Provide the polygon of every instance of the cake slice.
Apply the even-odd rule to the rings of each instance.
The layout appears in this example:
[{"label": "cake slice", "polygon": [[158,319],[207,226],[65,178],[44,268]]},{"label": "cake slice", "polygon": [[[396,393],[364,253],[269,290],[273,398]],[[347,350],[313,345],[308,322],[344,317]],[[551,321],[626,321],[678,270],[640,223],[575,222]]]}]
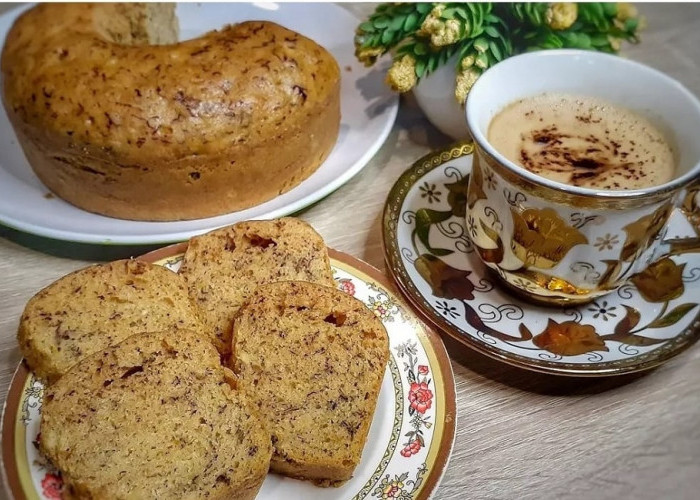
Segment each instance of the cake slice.
[{"label": "cake slice", "polygon": [[216,347],[226,356],[230,351],[232,319],[241,305],[259,285],[278,281],[297,280],[315,282],[331,286],[334,284],[326,246],[320,235],[307,223],[295,218],[283,218],[269,221],[247,221],[213,231],[191,239],[179,272],[185,279],[191,296],[199,308],[202,319],[215,334]]},{"label": "cake slice", "polygon": [[64,483],[64,498],[163,499],[254,499],[268,471],[271,452],[270,435],[244,395],[231,387],[232,373],[220,365],[220,356],[208,339],[193,331],[168,331],[138,334],[82,360],[45,391],[42,411],[40,448],[61,472]]},{"label": "cake slice", "polygon": [[389,355],[387,332],[378,317],[361,302],[337,289],[307,282],[279,282],[259,287],[239,311],[234,322],[232,364],[240,385],[254,399],[271,433],[274,452],[270,470],[289,476],[311,480],[324,485],[334,484],[349,479],[360,460],[370,427]]},{"label": "cake slice", "polygon": [[201,329],[198,313],[189,296],[184,281],[175,273],[163,267],[136,260],[120,260],[110,263],[91,266],[64,276],[35,295],[27,304],[21,317],[18,332],[18,340],[21,351],[34,374],[51,383],[84,357],[117,343],[136,332],[184,329]]}]

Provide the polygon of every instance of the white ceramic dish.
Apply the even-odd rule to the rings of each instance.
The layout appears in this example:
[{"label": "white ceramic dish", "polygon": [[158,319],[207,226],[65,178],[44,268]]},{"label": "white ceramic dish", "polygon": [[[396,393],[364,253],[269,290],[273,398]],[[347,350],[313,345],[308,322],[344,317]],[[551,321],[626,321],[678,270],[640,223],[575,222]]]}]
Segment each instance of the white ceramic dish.
[{"label": "white ceramic dish", "polygon": [[[270,201],[249,209],[211,218],[176,222],[144,222],[115,219],[86,212],[55,197],[47,197],[48,190],[33,173],[19,146],[4,109],[0,108],[0,223],[32,234],[61,240],[98,244],[156,244],[180,241],[214,228],[244,220],[273,218],[296,212],[323,198],[348,181],[364,167],[384,142],[395,120],[398,108],[398,99],[383,82],[384,71],[380,68],[368,69],[354,59],[353,33],[360,21],[343,7],[332,4],[284,3],[248,4],[188,3],[177,6],[182,39],[191,38],[229,23],[253,19],[274,21],[313,39],[333,53],[341,68],[341,127],[337,144],[324,164],[310,177],[294,189]],[[4,39],[15,18],[29,6],[24,6],[0,15],[0,39]]]}]

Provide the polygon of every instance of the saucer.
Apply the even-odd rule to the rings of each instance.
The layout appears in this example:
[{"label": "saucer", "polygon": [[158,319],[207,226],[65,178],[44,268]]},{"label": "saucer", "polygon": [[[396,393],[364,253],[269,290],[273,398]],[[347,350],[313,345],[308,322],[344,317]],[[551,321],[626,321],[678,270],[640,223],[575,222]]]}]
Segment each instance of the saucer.
[{"label": "saucer", "polygon": [[[450,336],[488,356],[522,368],[559,375],[580,376],[609,376],[645,370],[658,366],[691,346],[700,336],[700,255],[689,254],[660,260],[615,291],[590,303],[565,309],[541,307],[520,300],[501,287],[480,260],[469,238],[465,215],[468,178],[471,171],[473,144],[464,142],[425,156],[412,165],[397,181],[388,195],[383,214],[383,238],[387,267],[404,294],[425,319]],[[693,226],[681,210],[676,210],[671,217],[668,236],[687,237],[696,235]]]}]

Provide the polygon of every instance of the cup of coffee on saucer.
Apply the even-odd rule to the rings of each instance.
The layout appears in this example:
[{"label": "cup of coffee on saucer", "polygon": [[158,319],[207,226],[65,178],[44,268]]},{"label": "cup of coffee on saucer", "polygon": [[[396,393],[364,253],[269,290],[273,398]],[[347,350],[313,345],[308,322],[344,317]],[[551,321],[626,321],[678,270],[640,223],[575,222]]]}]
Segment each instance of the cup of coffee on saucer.
[{"label": "cup of coffee on saucer", "polygon": [[499,276],[501,282],[520,296],[540,304],[563,305],[585,303],[614,290],[664,256],[700,250],[700,238],[666,239],[666,232],[672,211],[700,189],[700,101],[677,81],[645,65],[608,54],[575,50],[549,50],[510,57],[485,72],[471,89],[466,106],[467,123],[475,145],[474,161],[468,189],[466,228],[483,262]]}]

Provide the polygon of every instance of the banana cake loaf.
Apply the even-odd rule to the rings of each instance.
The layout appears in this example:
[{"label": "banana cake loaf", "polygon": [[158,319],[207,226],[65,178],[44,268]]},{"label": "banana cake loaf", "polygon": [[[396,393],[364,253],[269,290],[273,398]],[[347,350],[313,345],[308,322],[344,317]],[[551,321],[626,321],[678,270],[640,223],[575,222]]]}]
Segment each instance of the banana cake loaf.
[{"label": "banana cake loaf", "polygon": [[36,6],[18,17],[7,36],[1,58],[4,104],[26,158],[39,179],[56,195],[87,211],[123,219],[163,221],[203,218],[247,208],[271,199],[299,184],[321,165],[337,141],[340,121],[340,71],[332,55],[312,40],[272,22],[246,21],[178,43],[178,27],[174,4],[49,3]]},{"label": "banana cake loaf", "polygon": [[230,350],[232,320],[239,307],[258,286],[275,281],[296,280],[316,282],[330,286],[334,283],[327,250],[323,239],[310,225],[299,219],[289,217],[270,221],[246,221],[191,238],[179,272],[186,282],[191,296],[200,310],[200,314],[208,329],[214,332],[214,341],[221,352],[226,355]]},{"label": "banana cake loaf", "polygon": [[133,335],[120,343],[83,359],[54,384],[45,389],[40,428],[40,448],[61,472],[64,483],[63,498],[96,499],[215,499],[226,500],[254,498],[268,472],[271,453],[270,435],[245,395],[231,386],[233,374],[221,366],[219,355],[208,339],[195,331],[167,331]]},{"label": "banana cake loaf", "polygon": [[202,330],[197,310],[188,294],[186,285],[181,276],[163,267],[137,260],[120,260],[114,262],[91,266],[66,275],[42,290],[29,300],[20,319],[18,334],[18,342],[22,353],[35,375],[50,382],[54,381],[81,359],[114,344],[135,333],[147,331],[190,329]]},{"label": "banana cake loaf", "polygon": [[389,354],[388,335],[380,319],[360,301],[335,288],[307,282],[278,282],[259,287],[239,311],[234,321],[233,344],[231,364],[241,386],[257,404],[271,434],[274,451],[270,470],[294,477],[313,480],[320,485],[335,485],[350,478],[359,463],[373,417]]}]

